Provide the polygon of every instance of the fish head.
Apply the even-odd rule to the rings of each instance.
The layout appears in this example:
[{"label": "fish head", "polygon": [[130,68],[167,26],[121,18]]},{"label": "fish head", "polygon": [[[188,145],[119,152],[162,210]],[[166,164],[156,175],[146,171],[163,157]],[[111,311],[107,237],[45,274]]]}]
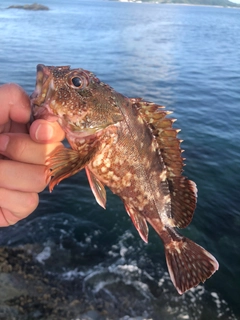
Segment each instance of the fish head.
[{"label": "fish head", "polygon": [[83,69],[72,69],[68,66],[55,67],[38,64],[37,69],[36,86],[35,90],[31,96],[31,101],[34,119],[43,118],[52,121],[58,121],[62,127],[67,132],[76,132],[82,135],[89,135],[97,132],[122,119],[122,115],[120,111],[116,106],[115,92],[112,88],[104,84],[92,73]]}]

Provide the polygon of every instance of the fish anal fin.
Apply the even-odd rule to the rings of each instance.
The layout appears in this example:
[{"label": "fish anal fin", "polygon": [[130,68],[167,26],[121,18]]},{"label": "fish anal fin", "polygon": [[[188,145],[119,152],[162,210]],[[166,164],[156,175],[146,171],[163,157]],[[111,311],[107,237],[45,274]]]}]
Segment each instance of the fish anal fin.
[{"label": "fish anal fin", "polygon": [[134,208],[125,204],[125,208],[133,223],[139,234],[143,240],[143,241],[147,243],[148,241],[148,226],[145,218]]},{"label": "fish anal fin", "polygon": [[93,193],[98,204],[105,209],[106,207],[106,191],[104,186],[101,182],[88,168],[89,167],[85,167],[86,172],[91,189]]},{"label": "fish anal fin", "polygon": [[83,169],[90,160],[93,152],[95,152],[93,148],[89,154],[82,156],[78,151],[60,146],[53,151],[49,156],[45,163],[47,172],[47,179],[52,178],[49,184],[49,188],[50,192],[53,190],[54,186],[64,179],[65,179],[75,174],[79,171]]},{"label": "fish anal fin", "polygon": [[165,246],[165,252],[167,264],[169,272],[171,279],[179,294],[182,294],[188,290],[196,286],[200,283],[211,277],[214,272],[217,271],[219,266],[217,260],[207,251],[203,248],[187,238],[182,237],[180,241],[175,241],[173,240]]},{"label": "fish anal fin", "polygon": [[175,177],[168,181],[171,199],[171,216],[173,223],[173,225],[179,228],[184,228],[189,225],[192,219],[196,205],[197,195],[197,191],[196,184],[192,181],[183,176],[179,177]]}]

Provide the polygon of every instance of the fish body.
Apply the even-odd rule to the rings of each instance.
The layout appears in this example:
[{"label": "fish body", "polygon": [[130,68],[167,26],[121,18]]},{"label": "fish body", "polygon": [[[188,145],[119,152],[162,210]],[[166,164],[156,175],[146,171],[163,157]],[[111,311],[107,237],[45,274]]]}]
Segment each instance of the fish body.
[{"label": "fish body", "polygon": [[197,190],[195,183],[182,175],[183,159],[181,155],[180,141],[177,137],[178,130],[172,127],[174,120],[167,117],[170,112],[166,111],[163,107],[139,98],[128,98],[115,91],[109,86],[103,83],[91,72],[81,69],[70,69],[70,67],[49,67],[38,64],[36,88],[32,96],[33,111],[35,118],[42,118],[58,121],[64,130],[71,149],[62,147],[55,150],[50,156],[46,163],[49,174],[52,178],[49,185],[50,190],[62,180],[85,168],[90,185],[97,202],[105,209],[106,203],[106,197],[105,186],[109,187],[113,193],[121,198],[131,219],[143,240],[148,242],[148,223],[153,227],[163,241],[167,264],[171,279],[177,290],[181,294],[209,278],[218,268],[218,262],[212,255],[203,248],[177,232],[176,228],[184,228],[190,223],[196,206]]}]

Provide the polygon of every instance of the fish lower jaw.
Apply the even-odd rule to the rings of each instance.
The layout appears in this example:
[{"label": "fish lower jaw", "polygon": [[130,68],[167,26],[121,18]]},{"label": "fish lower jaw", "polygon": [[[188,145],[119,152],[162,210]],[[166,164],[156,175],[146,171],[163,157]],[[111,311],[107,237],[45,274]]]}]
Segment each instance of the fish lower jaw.
[{"label": "fish lower jaw", "polygon": [[65,132],[67,134],[67,138],[73,141],[76,139],[88,139],[94,137],[92,136],[97,136],[96,130],[91,128],[86,129],[81,129],[80,127],[74,126],[74,130],[73,127],[73,126],[68,124],[64,124],[64,120],[63,122],[62,119],[58,119],[58,121],[62,128]]},{"label": "fish lower jaw", "polygon": [[33,115],[34,119],[44,119],[52,122],[58,120],[59,116],[52,113],[52,112],[49,107],[45,106],[47,105],[41,106],[34,105],[32,109],[33,111]]}]

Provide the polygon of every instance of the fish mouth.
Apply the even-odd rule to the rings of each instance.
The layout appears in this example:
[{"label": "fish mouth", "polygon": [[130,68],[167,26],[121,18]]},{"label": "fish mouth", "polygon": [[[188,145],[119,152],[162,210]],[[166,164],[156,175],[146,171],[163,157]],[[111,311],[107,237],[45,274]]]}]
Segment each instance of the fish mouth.
[{"label": "fish mouth", "polygon": [[77,138],[92,136],[98,131],[102,130],[102,128],[89,127],[85,127],[81,121],[87,113],[86,111],[81,114],[81,117],[77,112],[76,114],[71,110],[67,110],[69,109],[67,103],[63,105],[60,100],[59,103],[58,90],[59,90],[57,80],[56,81],[56,86],[54,80],[56,77],[56,72],[60,72],[62,77],[70,72],[70,67],[68,66],[55,67],[51,66],[46,66],[42,64],[37,64],[36,86],[34,91],[30,97],[32,112],[31,121],[38,119],[44,119],[52,122],[57,121],[65,132],[72,137]]},{"label": "fish mouth", "polygon": [[55,114],[50,106],[52,99],[54,95],[55,89],[54,83],[51,71],[51,68],[46,66],[42,64],[38,64],[37,67],[36,86],[34,91],[30,97],[31,102],[32,112],[33,119],[45,119],[49,121],[55,121],[60,117]]}]

